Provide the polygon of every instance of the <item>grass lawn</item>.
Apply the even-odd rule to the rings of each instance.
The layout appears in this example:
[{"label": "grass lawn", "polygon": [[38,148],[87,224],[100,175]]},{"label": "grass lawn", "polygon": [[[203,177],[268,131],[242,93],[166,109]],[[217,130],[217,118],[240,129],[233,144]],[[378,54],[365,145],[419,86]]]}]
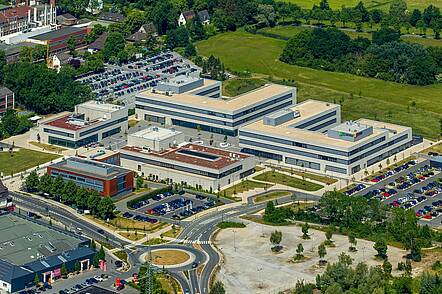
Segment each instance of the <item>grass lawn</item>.
[{"label": "grass lawn", "polygon": [[239,183],[222,191],[221,192],[220,194],[228,198],[232,198],[235,200],[239,200],[238,198],[234,197],[234,195],[247,191],[258,188],[268,188],[274,185],[272,184],[268,184],[256,182],[248,180],[246,180]]},{"label": "grass lawn", "polygon": [[162,287],[167,293],[174,294],[181,293],[181,288],[177,281],[171,276],[167,274],[161,273],[157,273],[156,275],[156,279],[161,283]]},{"label": "grass lawn", "polygon": [[122,232],[119,232],[118,234],[132,241],[137,241],[145,237],[145,234],[141,233]]},{"label": "grass lawn", "polygon": [[[413,127],[415,133],[431,139],[439,138],[439,120],[442,116],[442,83],[423,87],[396,83],[344,73],[328,72],[286,64],[278,60],[286,41],[239,31],[220,34],[196,44],[200,54],[207,56],[212,54],[220,58],[224,63],[227,69],[239,71],[249,70],[262,78],[266,78],[276,82],[292,83],[298,87],[298,102],[310,99],[317,99],[341,104],[343,120],[354,120],[362,117],[405,125]],[[416,102],[416,107],[410,107],[412,101]]]},{"label": "grass lawn", "polygon": [[6,152],[0,152],[0,170],[5,176],[13,173],[17,173],[28,169],[45,163],[51,161],[60,157],[59,155],[52,154],[21,148],[20,150],[12,153]]},{"label": "grass lawn", "polygon": [[271,192],[258,196],[255,199],[254,197],[254,202],[256,203],[268,201],[291,195],[291,192],[279,191],[274,191],[276,192]]},{"label": "grass lawn", "polygon": [[320,182],[326,184],[332,184],[338,181],[337,179],[331,178],[324,176],[313,174],[311,173],[294,170],[289,169],[285,168],[281,168],[282,171],[286,172],[302,177]]},{"label": "grass lawn", "polygon": [[175,228],[173,228],[170,230],[169,230],[162,234],[163,237],[175,238],[181,233],[182,229],[181,227],[175,226]]},{"label": "grass lawn", "polygon": [[61,152],[66,150],[68,149],[64,148],[54,145],[47,144],[41,143],[35,141],[31,141],[30,144],[38,147],[48,151],[55,152]]},{"label": "grass lawn", "polygon": [[111,228],[115,230],[121,230],[140,231],[144,233],[150,233],[155,232],[164,227],[168,224],[159,222],[155,224],[129,219],[118,216],[108,222],[95,218],[89,215],[85,216],[89,218],[100,224],[104,225]]},{"label": "grass lawn", "polygon": [[189,254],[184,251],[171,249],[159,249],[161,250],[156,250],[151,253],[151,256],[150,260],[156,265],[161,265],[159,266],[166,265],[164,266],[171,265],[180,264],[185,262],[190,259],[190,258]]},{"label": "grass lawn", "polygon": [[268,171],[254,177],[253,179],[263,181],[280,184],[308,191],[316,191],[324,187],[321,185],[304,180],[296,178],[277,172],[272,171]]},{"label": "grass lawn", "polygon": [[223,82],[223,95],[230,97],[234,97],[253,90],[265,85],[267,83],[265,80],[261,79],[239,78],[234,78]]},{"label": "grass lawn", "polygon": [[[442,8],[442,0],[406,0],[408,10],[411,11],[416,8],[422,10],[431,4],[438,7]],[[362,1],[367,9],[372,9],[376,8],[380,9],[384,11],[388,11],[391,1],[392,0],[378,0],[380,1],[372,0],[362,0]],[[361,0],[329,0],[328,2],[332,9],[340,9],[344,5],[347,7],[353,7]],[[286,2],[290,2],[298,5],[302,8],[306,8],[311,9],[314,4],[319,5],[320,0],[283,0]]]},{"label": "grass lawn", "polygon": [[113,253],[116,256],[121,260],[127,263],[128,257],[127,253],[125,251],[121,250],[119,251],[117,251]]},{"label": "grass lawn", "polygon": [[436,153],[442,154],[442,143],[440,144],[434,145],[427,149],[421,152],[424,154],[428,154],[428,152],[438,152]]}]

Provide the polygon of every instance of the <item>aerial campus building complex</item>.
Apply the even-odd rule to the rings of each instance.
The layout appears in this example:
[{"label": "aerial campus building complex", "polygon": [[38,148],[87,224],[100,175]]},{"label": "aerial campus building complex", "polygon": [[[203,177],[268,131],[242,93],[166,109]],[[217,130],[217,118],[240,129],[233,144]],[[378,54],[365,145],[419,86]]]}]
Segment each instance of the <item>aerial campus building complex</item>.
[{"label": "aerial campus building complex", "polygon": [[[354,121],[341,122],[341,110],[339,105],[319,101],[311,100],[296,104],[296,88],[271,84],[232,98],[222,97],[219,82],[183,77],[172,82],[181,86],[180,91],[163,85],[156,89],[138,94],[136,98],[136,113],[138,118],[158,122],[167,126],[178,126],[201,129],[205,131],[239,137],[239,143],[242,152],[320,173],[325,173],[341,177],[347,177],[399,152],[406,149],[412,145],[412,128],[365,119]],[[213,92],[217,95],[210,96]]]}]

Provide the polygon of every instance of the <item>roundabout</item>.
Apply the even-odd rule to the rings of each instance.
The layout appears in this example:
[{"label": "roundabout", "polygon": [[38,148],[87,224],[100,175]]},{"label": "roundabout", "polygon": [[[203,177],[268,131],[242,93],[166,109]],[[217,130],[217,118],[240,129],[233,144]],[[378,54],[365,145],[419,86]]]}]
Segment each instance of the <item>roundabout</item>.
[{"label": "roundabout", "polygon": [[179,271],[192,269],[195,265],[195,263],[199,265],[206,261],[206,256],[200,251],[192,247],[183,246],[181,245],[170,244],[166,245],[162,245],[151,247],[145,252],[139,256],[139,261],[144,264],[146,261],[150,261],[152,265],[158,268],[165,268]]}]

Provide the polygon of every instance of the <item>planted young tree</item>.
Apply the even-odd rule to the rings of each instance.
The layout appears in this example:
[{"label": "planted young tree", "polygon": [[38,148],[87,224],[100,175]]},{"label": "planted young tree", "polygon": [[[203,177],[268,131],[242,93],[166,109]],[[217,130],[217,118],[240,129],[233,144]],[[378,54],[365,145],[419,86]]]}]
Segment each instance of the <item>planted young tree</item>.
[{"label": "planted young tree", "polygon": [[38,274],[36,272],[34,279],[34,284],[38,287],[40,282]]},{"label": "planted young tree", "polygon": [[301,228],[303,234],[302,238],[306,240],[309,239],[310,239],[310,237],[308,233],[309,229],[310,228],[308,223],[304,223]]},{"label": "planted young tree", "polygon": [[136,180],[136,189],[138,190],[142,188],[144,183],[144,179],[140,176],[138,176]]},{"label": "planted young tree", "polygon": [[74,270],[77,274],[80,270],[80,264],[78,260],[77,259],[74,265]]},{"label": "planted young tree", "polygon": [[25,183],[24,188],[29,192],[34,192],[38,189],[39,183],[39,178],[36,172],[37,171],[32,171],[28,176],[25,181]]},{"label": "planted young tree", "polygon": [[325,234],[326,238],[325,245],[329,246],[333,244],[333,241],[331,240],[333,235],[334,228],[331,226],[329,227],[328,227]]},{"label": "planted young tree", "polygon": [[387,260],[384,260],[383,265],[382,263],[382,268],[384,272],[384,273],[387,277],[391,277],[392,268],[392,264]]},{"label": "planted young tree", "polygon": [[355,252],[358,250],[356,249],[357,241],[355,235],[352,233],[351,232],[348,236],[349,244],[350,242],[349,251],[351,252]]},{"label": "planted young tree", "polygon": [[282,248],[282,246],[280,244],[282,240],[282,232],[280,231],[275,230],[271,235],[270,238],[270,242],[271,242],[273,246],[272,249],[271,247],[272,251],[277,252],[281,250]]},{"label": "planted young tree", "polygon": [[296,253],[297,253],[295,257],[295,260],[302,260],[304,256],[303,257],[303,253],[304,249],[302,244],[301,243],[297,245]]},{"label": "planted young tree", "polygon": [[323,264],[327,263],[327,261],[323,259],[326,255],[327,254],[325,245],[322,242],[318,247],[318,254],[320,258],[319,261],[319,265],[325,265]]},{"label": "planted young tree", "polygon": [[67,270],[66,265],[67,264],[63,263],[61,269],[61,277],[64,279],[66,279],[68,275],[68,271]]},{"label": "planted young tree", "polygon": [[210,291],[209,294],[224,294],[226,293],[223,282],[218,281],[214,283],[213,286]]},{"label": "planted young tree", "polygon": [[377,255],[376,256],[381,258],[383,259],[387,259],[387,244],[385,240],[381,238],[377,240],[373,246],[373,248],[377,251]]}]

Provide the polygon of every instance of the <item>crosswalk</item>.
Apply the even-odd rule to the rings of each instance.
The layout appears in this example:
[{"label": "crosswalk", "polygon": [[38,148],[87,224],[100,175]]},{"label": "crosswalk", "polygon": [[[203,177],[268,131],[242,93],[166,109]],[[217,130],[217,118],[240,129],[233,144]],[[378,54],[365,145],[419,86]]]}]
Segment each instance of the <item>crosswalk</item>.
[{"label": "crosswalk", "polygon": [[209,241],[194,240],[184,239],[175,239],[174,242],[186,244],[200,244],[198,245],[205,244],[211,244],[211,242]]}]

